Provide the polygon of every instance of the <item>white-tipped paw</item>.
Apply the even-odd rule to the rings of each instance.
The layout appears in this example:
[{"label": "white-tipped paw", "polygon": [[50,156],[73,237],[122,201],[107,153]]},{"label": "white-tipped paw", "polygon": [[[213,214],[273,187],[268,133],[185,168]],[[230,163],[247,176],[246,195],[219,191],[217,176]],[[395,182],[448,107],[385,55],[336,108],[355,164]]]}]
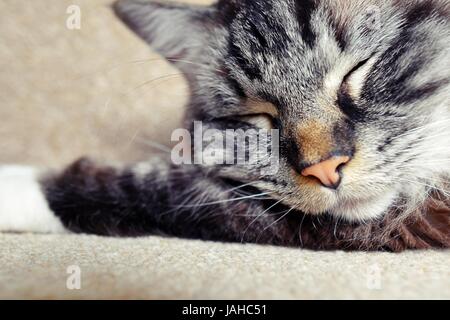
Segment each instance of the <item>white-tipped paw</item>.
[{"label": "white-tipped paw", "polygon": [[46,199],[43,191],[38,181],[38,172],[35,168],[23,166],[0,166],[0,232],[24,232],[47,233],[64,233],[65,229],[60,221],[51,210]]}]

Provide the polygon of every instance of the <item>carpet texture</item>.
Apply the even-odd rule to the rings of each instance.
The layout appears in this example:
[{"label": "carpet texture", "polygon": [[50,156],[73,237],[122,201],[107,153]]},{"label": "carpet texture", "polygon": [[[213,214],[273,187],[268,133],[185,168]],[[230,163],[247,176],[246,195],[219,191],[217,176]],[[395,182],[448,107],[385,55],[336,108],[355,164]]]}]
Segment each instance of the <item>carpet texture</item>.
[{"label": "carpet texture", "polygon": [[[401,299],[418,298],[450,298],[449,273],[450,255],[446,252],[408,252],[400,254],[376,253],[350,253],[336,252],[330,253],[250,245],[234,245],[160,238],[154,237],[138,239],[113,239],[85,236],[0,235],[0,268],[1,298],[25,297],[30,298],[114,298],[183,299],[232,299],[237,298],[260,299],[322,299],[397,298]],[[72,266],[80,267],[81,290],[67,290],[68,269]]]},{"label": "carpet texture", "polygon": [[[171,131],[179,125],[187,95],[186,86],[179,72],[163,61],[115,19],[109,7],[110,0],[1,0],[0,5],[0,102],[0,163],[16,163],[55,167],[60,167],[83,155],[90,155],[98,159],[113,162],[132,162],[150,157],[161,145],[169,145]],[[0,298],[207,298],[251,298],[340,299],[365,298],[383,299],[402,298],[450,298],[450,251],[406,252],[401,254],[371,253],[314,252],[292,249],[247,245],[232,245],[152,237],[139,239],[112,239],[89,236],[75,236],[0,234]],[[70,30],[66,27],[67,9],[72,4],[80,6],[81,14],[81,30]],[[71,265],[81,272],[81,290],[71,290],[66,287]],[[190,1],[200,3],[210,1]]]}]

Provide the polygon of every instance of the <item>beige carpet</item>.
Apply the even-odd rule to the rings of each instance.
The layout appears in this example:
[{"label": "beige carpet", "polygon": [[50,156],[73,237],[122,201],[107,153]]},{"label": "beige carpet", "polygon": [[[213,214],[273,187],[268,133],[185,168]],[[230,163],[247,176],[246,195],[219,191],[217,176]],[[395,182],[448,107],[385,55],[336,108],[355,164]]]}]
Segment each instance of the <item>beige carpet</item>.
[{"label": "beige carpet", "polygon": [[[185,85],[179,73],[153,53],[114,18],[108,6],[109,0],[1,0],[0,5],[0,116],[0,163],[19,163],[58,167],[86,154],[110,161],[126,162],[144,159],[154,153],[154,143],[168,144],[172,129],[179,125],[186,96]],[[79,236],[0,235],[0,298],[306,298],[450,298],[450,252],[408,252],[400,254],[325,253],[270,247],[214,244],[201,242],[163,239],[155,237],[141,239],[113,239]],[[80,5],[82,15],[80,31],[66,29],[66,8],[72,4]],[[81,290],[69,290],[66,285],[70,265],[81,270]]]},{"label": "beige carpet", "polygon": [[[336,253],[313,252],[293,249],[245,245],[227,245],[193,241],[173,240],[153,237],[142,239],[110,239],[87,236],[0,235],[0,281],[1,285],[0,298],[26,297],[31,298],[137,298],[222,299],[237,298],[260,299],[317,299],[392,298],[450,298],[449,268],[450,256],[447,252],[409,252],[400,254]],[[81,290],[69,290],[66,285],[69,275],[67,271],[70,266],[80,267]]]}]

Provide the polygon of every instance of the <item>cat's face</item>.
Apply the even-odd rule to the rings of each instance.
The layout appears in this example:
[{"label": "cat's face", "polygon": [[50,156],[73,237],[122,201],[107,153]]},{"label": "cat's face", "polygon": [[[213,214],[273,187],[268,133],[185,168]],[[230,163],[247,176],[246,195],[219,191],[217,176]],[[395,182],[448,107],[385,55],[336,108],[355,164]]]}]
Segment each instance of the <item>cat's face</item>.
[{"label": "cat's face", "polygon": [[[351,220],[364,220],[379,216],[400,197],[410,199],[425,194],[427,187],[438,185],[437,179],[445,179],[450,171],[450,114],[449,99],[450,29],[448,7],[444,1],[423,1],[406,3],[402,1],[343,1],[284,0],[240,1],[224,0],[211,8],[141,3],[119,2],[116,8],[120,16],[159,51],[185,72],[191,83],[193,94],[188,120],[204,120],[206,127],[228,128],[257,127],[280,129],[280,156],[279,169],[276,175],[263,175],[257,166],[220,166],[216,168],[221,175],[244,182],[248,182],[297,209],[313,214],[328,213]],[[309,175],[304,170],[332,159],[345,159],[326,169],[338,174],[339,180],[331,189],[320,172]]]}]

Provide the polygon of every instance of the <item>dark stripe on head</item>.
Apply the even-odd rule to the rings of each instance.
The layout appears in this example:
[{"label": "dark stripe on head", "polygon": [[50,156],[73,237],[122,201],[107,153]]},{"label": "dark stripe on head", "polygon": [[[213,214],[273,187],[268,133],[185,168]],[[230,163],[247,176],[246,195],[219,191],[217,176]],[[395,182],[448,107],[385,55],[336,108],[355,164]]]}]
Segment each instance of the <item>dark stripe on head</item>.
[{"label": "dark stripe on head", "polygon": [[312,31],[311,19],[312,15],[316,9],[317,4],[315,0],[295,0],[295,8],[297,17],[301,32],[302,37],[304,41],[309,47],[313,47],[315,43],[316,39],[316,34]]},{"label": "dark stripe on head", "polygon": [[233,91],[236,94],[241,98],[245,98],[246,94],[244,89],[238,81],[232,76],[230,71],[228,68],[224,67],[222,69],[221,75],[224,75],[224,80]]},{"label": "dark stripe on head", "polygon": [[442,79],[444,80],[439,80],[435,81],[425,84],[418,88],[415,88],[411,90],[407,91],[402,95],[401,100],[402,103],[409,103],[430,97],[432,95],[437,91],[445,86],[449,85],[449,79]]},{"label": "dark stripe on head", "polygon": [[219,11],[220,12],[219,21],[221,23],[225,26],[229,26],[234,20],[241,7],[239,5],[236,1],[230,0],[222,0],[217,3],[218,12]]},{"label": "dark stripe on head", "polygon": [[347,82],[344,81],[338,93],[337,105],[339,106],[342,111],[347,117],[353,121],[359,122],[365,120],[365,115],[361,109],[358,106],[350,95],[348,86]]},{"label": "dark stripe on head", "polygon": [[345,26],[340,26],[334,25],[333,30],[334,28],[334,36],[337,43],[341,51],[345,51],[345,50],[347,46],[347,30]]},{"label": "dark stripe on head", "polygon": [[235,43],[235,39],[233,35],[230,35],[228,53],[230,58],[234,60],[241,70],[244,72],[248,79],[253,80],[257,79],[262,81],[262,75],[260,70],[250,61],[244,56],[241,50]]},{"label": "dark stripe on head", "polygon": [[390,137],[385,138],[383,142],[380,144],[379,144],[377,148],[378,152],[384,152],[392,143],[394,139],[393,140],[393,136],[388,136]]},{"label": "dark stripe on head", "polygon": [[436,13],[439,13],[435,4],[435,1],[429,1],[423,1],[417,2],[415,6],[414,6],[407,12],[406,17],[406,25],[409,26],[420,23],[421,22]]},{"label": "dark stripe on head", "polygon": [[287,160],[292,167],[300,173],[302,169],[301,166],[302,155],[297,142],[293,137],[289,136],[281,136],[280,139],[280,155]]},{"label": "dark stripe on head", "polygon": [[346,118],[348,119],[343,119],[334,123],[333,128],[332,134],[333,140],[333,148],[332,152],[335,155],[344,155],[353,156],[355,151],[355,124],[353,120]]},{"label": "dark stripe on head", "polygon": [[333,16],[333,15],[330,11],[329,16],[329,21],[335,39],[342,52],[346,49],[348,40],[348,26],[344,18],[341,17],[341,21],[338,20],[338,17]]},{"label": "dark stripe on head", "polygon": [[[435,16],[441,13],[437,10],[434,1],[423,1],[418,2],[405,13],[405,19],[401,31],[396,38],[392,41],[390,46],[380,57],[373,67],[372,75],[367,80],[364,86],[362,95],[364,99],[370,100],[376,103],[386,103],[407,104],[427,97],[437,90],[442,86],[446,84],[444,81],[437,81],[426,85],[421,88],[416,88],[408,86],[409,81],[415,77],[422,70],[426,67],[428,60],[432,57],[426,46],[427,35],[423,33],[417,34],[416,26],[426,20],[429,20],[431,16]],[[409,51],[419,47],[424,49],[418,52],[414,57],[404,57]],[[405,61],[409,61],[407,67],[404,67]]]},{"label": "dark stripe on head", "polygon": [[249,32],[258,42],[261,48],[266,48],[268,47],[268,42],[258,29],[253,22],[250,21],[249,24]]}]

